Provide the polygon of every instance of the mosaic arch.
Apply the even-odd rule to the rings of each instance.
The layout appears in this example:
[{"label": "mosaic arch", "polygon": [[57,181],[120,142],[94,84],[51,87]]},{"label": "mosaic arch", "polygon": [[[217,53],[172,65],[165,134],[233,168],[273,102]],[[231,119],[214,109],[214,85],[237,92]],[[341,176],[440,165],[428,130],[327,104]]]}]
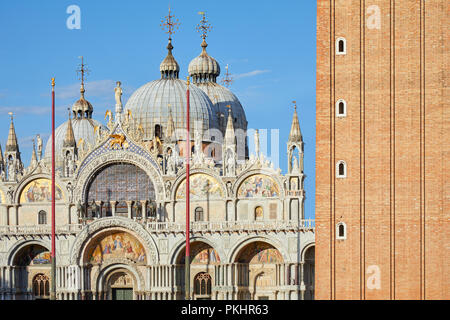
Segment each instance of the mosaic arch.
[{"label": "mosaic arch", "polygon": [[269,244],[264,242],[254,242],[245,246],[239,253],[237,258],[237,262],[242,263],[256,264],[277,263],[282,263],[283,259],[281,254],[276,248]]},{"label": "mosaic arch", "polygon": [[136,263],[146,264],[147,259],[145,249],[141,243],[132,235],[126,232],[120,231],[115,231],[100,235],[90,245],[88,249],[85,261],[92,264],[100,264],[117,259],[125,259],[130,260]]},{"label": "mosaic arch", "polygon": [[[220,258],[216,250],[206,243],[202,242],[195,242],[191,244],[191,250],[190,255],[191,261],[191,265],[211,265],[220,264]],[[177,261],[178,264],[185,264],[185,249],[184,249],[179,253]]]},{"label": "mosaic arch", "polygon": [[[20,199],[20,203],[26,203],[47,202],[51,202],[51,180],[43,178],[39,178],[32,181],[26,185],[21,194]],[[55,200],[58,201],[64,200],[62,191],[59,185],[55,183]]]},{"label": "mosaic arch", "polygon": [[280,197],[280,190],[278,185],[275,180],[266,175],[258,174],[249,177],[244,180],[239,187],[238,192],[238,197],[243,198],[263,198]]},{"label": "mosaic arch", "polygon": [[[209,175],[201,173],[197,173],[190,176],[190,189],[191,201],[202,200],[215,200],[223,198],[223,191],[220,183],[216,179]],[[176,200],[180,200],[185,199],[186,187],[186,180],[184,179],[182,183],[178,186],[176,196]]]},{"label": "mosaic arch", "polygon": [[14,266],[19,266],[42,265],[48,265],[52,262],[50,261],[51,257],[51,252],[42,246],[37,244],[31,244],[20,249],[20,250],[16,255],[13,262]]}]

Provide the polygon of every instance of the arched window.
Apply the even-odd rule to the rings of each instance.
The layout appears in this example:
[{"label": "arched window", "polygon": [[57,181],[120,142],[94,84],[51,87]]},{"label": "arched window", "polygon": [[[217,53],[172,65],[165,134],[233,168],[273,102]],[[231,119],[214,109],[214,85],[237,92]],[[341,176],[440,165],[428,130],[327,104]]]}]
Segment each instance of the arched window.
[{"label": "arched window", "polygon": [[345,55],[346,53],[346,39],[341,37],[336,40],[336,54],[339,55]]},{"label": "arched window", "polygon": [[208,273],[202,272],[198,274],[197,274],[194,280],[194,294],[198,296],[201,296],[205,298],[211,295],[211,288],[212,286],[211,281],[211,277]]},{"label": "arched window", "polygon": [[195,210],[195,221],[204,221],[204,219],[203,208],[199,207],[198,206]]},{"label": "arched window", "polygon": [[346,115],[346,101],[342,99],[339,99],[336,103],[336,116],[339,117],[345,117]]},{"label": "arched window", "polygon": [[33,295],[37,298],[49,298],[50,293],[49,290],[49,277],[41,273],[38,273],[33,279]]},{"label": "arched window", "polygon": [[47,224],[47,213],[45,211],[41,210],[40,212],[39,210],[38,217],[38,223],[39,225],[43,225]]},{"label": "arched window", "polygon": [[336,227],[336,239],[341,240],[347,239],[346,238],[346,224],[343,222],[339,222]]},{"label": "arched window", "polygon": [[112,206],[116,205],[115,210],[115,215],[127,217],[129,207],[133,213],[134,208],[130,205],[138,201],[138,205],[145,201],[154,201],[156,198],[154,185],[144,170],[132,164],[126,163],[115,163],[105,167],[94,175],[90,182],[86,200],[87,206],[87,216],[97,217],[96,213],[92,204],[98,203],[102,203],[108,210],[104,216],[108,215],[110,210],[112,215]]},{"label": "arched window", "polygon": [[156,125],[155,126],[155,137],[161,138],[162,134],[161,126],[158,124]]},{"label": "arched window", "polygon": [[255,219],[256,221],[260,221],[264,219],[263,208],[260,206],[259,206],[255,208]]},{"label": "arched window", "polygon": [[347,176],[347,167],[345,161],[341,160],[340,162],[339,160],[336,166],[336,177],[339,178],[346,178]]}]

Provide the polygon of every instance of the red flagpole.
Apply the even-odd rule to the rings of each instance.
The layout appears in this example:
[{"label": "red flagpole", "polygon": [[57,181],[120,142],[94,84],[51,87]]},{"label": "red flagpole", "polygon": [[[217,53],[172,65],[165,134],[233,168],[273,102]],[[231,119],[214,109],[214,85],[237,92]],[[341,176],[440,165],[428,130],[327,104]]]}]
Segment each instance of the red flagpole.
[{"label": "red flagpole", "polygon": [[55,252],[56,248],[55,243],[55,93],[54,89],[55,85],[55,80],[56,79],[52,78],[52,183],[51,187],[52,199],[51,210],[52,208],[51,225],[51,279],[51,286],[50,299],[55,301],[56,297],[56,256]]},{"label": "red flagpole", "polygon": [[188,75],[187,80],[187,129],[186,152],[186,241],[185,274],[185,299],[190,301],[190,186],[189,182],[190,172],[190,156],[191,152],[190,143],[190,95],[189,88],[190,80]]}]

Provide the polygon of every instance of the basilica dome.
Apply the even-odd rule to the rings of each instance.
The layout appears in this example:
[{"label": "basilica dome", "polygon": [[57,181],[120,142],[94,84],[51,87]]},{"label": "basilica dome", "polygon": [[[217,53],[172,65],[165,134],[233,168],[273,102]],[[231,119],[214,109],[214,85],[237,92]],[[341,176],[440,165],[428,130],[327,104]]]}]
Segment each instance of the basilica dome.
[{"label": "basilica dome", "polygon": [[[173,47],[169,38],[168,52],[167,56],[160,65],[161,79],[149,82],[135,91],[126,103],[125,109],[131,110],[132,117],[139,123],[141,123],[144,130],[144,139],[152,139],[157,134],[161,138],[167,138],[167,132],[169,127],[173,127],[176,133],[176,139],[185,139],[186,121],[186,111],[187,99],[186,97],[187,85],[186,81],[178,79],[179,71],[178,64],[172,54]],[[203,133],[209,129],[218,127],[213,105],[207,94],[191,83],[190,88],[190,128],[193,130],[199,130]],[[204,135],[202,141],[210,141],[212,137]]]},{"label": "basilica dome", "polygon": [[202,49],[201,54],[192,60],[189,65],[189,74],[193,79],[193,83],[207,94],[213,104],[213,110],[221,131],[224,135],[227,122],[228,112],[228,106],[230,106],[234,122],[234,128],[243,130],[245,132],[247,129],[247,122],[244,110],[238,98],[228,89],[218,84],[217,83],[217,78],[220,74],[220,65],[216,60],[207,53],[206,48],[208,46],[204,38],[201,45]]},{"label": "basilica dome", "polygon": [[[108,129],[99,122],[93,119],[92,118],[93,108],[91,103],[84,98],[84,86],[82,83],[81,88],[81,97],[72,107],[73,118],[65,122],[55,129],[55,157],[56,165],[59,166],[62,164],[62,149],[64,146],[64,142],[67,134],[69,121],[71,121],[74,139],[77,146],[79,148],[79,143],[80,139],[83,139],[84,143],[94,146],[96,142],[96,138],[94,128],[98,126],[101,130],[108,131]],[[50,136],[47,142],[44,155],[45,160],[49,162],[51,161],[52,149],[52,140]]]}]

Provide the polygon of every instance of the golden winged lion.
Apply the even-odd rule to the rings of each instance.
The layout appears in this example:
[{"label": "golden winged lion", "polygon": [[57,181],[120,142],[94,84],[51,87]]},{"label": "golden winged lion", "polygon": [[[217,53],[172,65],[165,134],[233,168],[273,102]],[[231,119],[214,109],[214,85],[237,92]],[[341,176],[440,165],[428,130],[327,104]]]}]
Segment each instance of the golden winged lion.
[{"label": "golden winged lion", "polygon": [[110,140],[110,144],[111,148],[115,148],[117,146],[121,148],[123,148],[125,145],[125,149],[128,145],[126,141],[125,142],[126,138],[124,135],[118,134],[112,134],[111,133],[110,138],[112,138],[111,142]]}]

